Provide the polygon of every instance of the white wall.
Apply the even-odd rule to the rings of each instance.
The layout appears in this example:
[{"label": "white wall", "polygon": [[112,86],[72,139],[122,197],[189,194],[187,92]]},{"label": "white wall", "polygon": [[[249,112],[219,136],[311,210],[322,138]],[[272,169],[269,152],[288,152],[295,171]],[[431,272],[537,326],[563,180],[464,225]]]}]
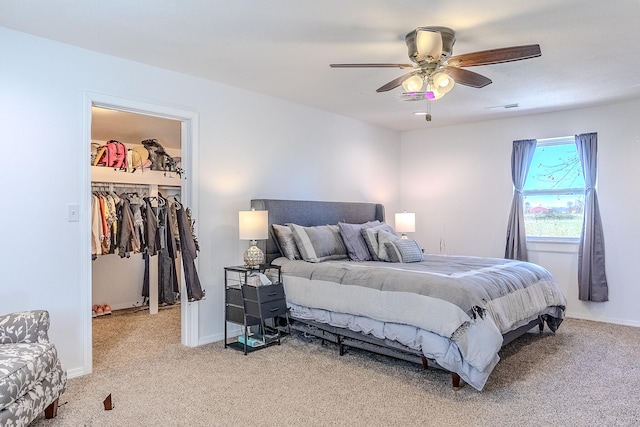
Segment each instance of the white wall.
[{"label": "white wall", "polygon": [[199,164],[198,169],[198,211],[194,213],[201,251],[198,258],[199,275],[208,297],[200,303],[198,340],[203,343],[220,339],[223,335],[223,266],[239,264],[247,244],[238,240],[237,211],[250,208],[250,198],[280,198],[378,202],[385,204],[390,213],[397,209],[399,189],[400,134],[328,113],[196,78],[104,55],[16,32],[0,27],[0,50],[3,54],[0,75],[0,136],[4,165],[0,170],[0,196],[3,201],[0,218],[4,243],[0,248],[3,276],[0,288],[0,313],[39,308],[50,310],[52,320],[50,334],[71,377],[85,373],[83,362],[86,331],[82,327],[91,311],[81,296],[82,290],[91,288],[90,276],[84,280],[80,272],[90,255],[81,251],[82,239],[89,227],[88,217],[81,217],[80,222],[67,222],[67,205],[88,200],[83,179],[89,159],[89,141],[84,141],[83,126],[85,92],[98,93],[198,113]]},{"label": "white wall", "polygon": [[402,139],[401,201],[403,208],[416,212],[416,237],[428,251],[439,253],[441,238],[445,243],[446,253],[503,257],[506,227],[512,196],[510,161],[512,140],[557,137],[589,132],[598,132],[598,194],[605,236],[606,264],[610,301],[603,303],[582,302],[577,299],[577,246],[570,244],[529,244],[529,259],[546,267],[554,274],[568,299],[567,316],[640,326],[640,312],[637,307],[640,300],[640,282],[636,271],[640,256],[640,228],[637,224],[637,215],[640,210],[638,191],[640,180],[640,123],[636,117],[640,107],[640,100],[615,105],[523,117],[404,133]]}]

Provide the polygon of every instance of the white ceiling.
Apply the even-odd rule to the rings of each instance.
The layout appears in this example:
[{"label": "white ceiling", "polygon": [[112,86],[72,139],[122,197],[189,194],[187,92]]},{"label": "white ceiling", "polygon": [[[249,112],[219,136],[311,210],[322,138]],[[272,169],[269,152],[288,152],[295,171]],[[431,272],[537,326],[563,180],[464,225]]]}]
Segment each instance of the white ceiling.
[{"label": "white ceiling", "polygon": [[[235,1],[195,0],[120,0],[98,1],[76,0],[0,0],[0,25],[13,29],[266,94],[402,131],[602,104],[640,97],[640,0],[547,0],[525,1],[503,0],[359,0],[253,0]],[[426,102],[399,101],[400,89],[380,94],[374,90],[404,72],[398,69],[330,69],[329,63],[387,62],[407,64],[407,51],[403,37],[418,26],[449,26],[458,32],[453,54],[526,44],[540,43],[543,56],[529,60],[470,68],[494,81],[480,90],[458,85],[442,99],[432,102],[433,121],[429,123],[411,113],[426,109]],[[515,103],[519,108],[491,110],[487,108]]]}]

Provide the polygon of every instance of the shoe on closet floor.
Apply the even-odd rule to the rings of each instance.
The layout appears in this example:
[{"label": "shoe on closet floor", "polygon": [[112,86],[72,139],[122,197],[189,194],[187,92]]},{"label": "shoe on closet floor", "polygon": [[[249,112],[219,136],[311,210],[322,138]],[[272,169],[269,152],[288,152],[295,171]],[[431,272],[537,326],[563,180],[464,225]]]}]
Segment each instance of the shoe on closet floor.
[{"label": "shoe on closet floor", "polygon": [[103,314],[107,315],[108,314],[112,314],[112,312],[111,307],[107,304],[105,304],[102,306]]}]

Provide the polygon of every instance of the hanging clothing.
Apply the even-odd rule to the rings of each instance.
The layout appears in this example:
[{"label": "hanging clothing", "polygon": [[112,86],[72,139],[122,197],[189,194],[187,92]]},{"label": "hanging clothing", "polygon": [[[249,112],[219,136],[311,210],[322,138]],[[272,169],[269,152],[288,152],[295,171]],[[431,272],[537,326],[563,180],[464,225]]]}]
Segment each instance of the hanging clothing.
[{"label": "hanging clothing", "polygon": [[102,243],[101,222],[100,203],[97,195],[93,194],[91,196],[92,209],[91,216],[91,237],[92,255],[93,259],[102,253]]},{"label": "hanging clothing", "polygon": [[199,247],[190,210],[182,205],[177,198],[165,198],[159,193],[157,197],[158,207],[153,206],[151,197],[141,197],[136,193],[123,193],[118,195],[113,192],[94,191],[91,196],[92,208],[91,224],[92,252],[92,259],[96,259],[98,255],[117,254],[122,258],[129,258],[131,254],[141,253],[145,264],[145,269],[142,281],[142,297],[149,298],[149,279],[150,257],[158,255],[158,304],[175,304],[180,298],[179,272],[176,264],[180,251],[184,272],[188,301],[199,301],[206,295],[200,283],[195,265],[195,261]]},{"label": "hanging clothing", "polygon": [[178,227],[180,239],[180,249],[182,256],[182,264],[184,269],[188,300],[191,302],[200,300],[206,295],[201,286],[195,265],[195,261],[199,247],[192,228],[193,224],[190,217],[190,211],[181,205],[176,206]]},{"label": "hanging clothing", "polygon": [[105,194],[104,196],[106,212],[104,214],[107,220],[107,227],[109,231],[110,239],[110,244],[109,249],[107,253],[114,253],[117,246],[118,238],[118,229],[117,204],[116,199],[119,200],[119,197],[115,196],[111,194]]},{"label": "hanging clothing", "polygon": [[139,253],[141,248],[139,237],[136,228],[133,212],[128,198],[124,194],[120,200],[118,217],[121,225],[120,230],[118,249],[118,253],[121,258],[130,257],[131,252]]},{"label": "hanging clothing", "polygon": [[[143,211],[144,215],[144,225],[146,240],[146,252],[151,256],[156,255],[159,245],[159,237],[157,212],[157,208],[152,206],[151,198],[145,196],[144,201],[145,203]],[[161,199],[158,198],[159,204]]]},{"label": "hanging clothing", "polygon": [[101,243],[101,247],[102,253],[109,253],[111,246],[111,235],[110,230],[108,224],[108,213],[106,203],[104,196],[100,195],[98,196],[100,207],[100,217],[102,230],[101,231],[102,240]]},{"label": "hanging clothing", "polygon": [[[156,252],[158,259],[158,303],[171,305],[175,303],[180,291],[178,281],[177,271],[175,261],[177,255],[174,241],[172,227],[168,218],[168,210],[169,202],[160,195],[158,195],[158,208],[151,208],[156,214],[154,218],[156,222],[156,233],[154,237]],[[149,256],[152,255],[151,250],[149,245],[148,249],[145,253],[145,274],[143,283],[142,296],[148,298],[149,296]],[[151,206],[147,204],[147,213]]]},{"label": "hanging clothing", "polygon": [[173,303],[175,295],[180,292],[178,281],[176,263],[177,252],[175,246],[172,227],[169,217],[168,209],[169,205],[165,199],[161,199],[164,200],[163,206],[159,209],[159,229],[161,230],[160,249],[158,255],[159,283],[159,294],[162,295],[162,299],[167,303]]}]

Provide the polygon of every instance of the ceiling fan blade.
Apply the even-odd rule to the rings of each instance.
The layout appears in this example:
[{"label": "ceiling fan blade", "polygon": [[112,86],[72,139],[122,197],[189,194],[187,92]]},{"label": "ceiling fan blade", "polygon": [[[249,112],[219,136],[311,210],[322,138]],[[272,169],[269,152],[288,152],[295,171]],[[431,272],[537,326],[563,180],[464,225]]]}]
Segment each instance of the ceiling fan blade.
[{"label": "ceiling fan blade", "polygon": [[461,67],[465,67],[487,65],[522,60],[541,56],[540,46],[536,43],[531,45],[525,45],[474,52],[452,56],[448,61],[449,64]]},{"label": "ceiling fan blade", "polygon": [[399,86],[407,79],[418,73],[420,71],[412,71],[389,82],[376,90],[376,92],[380,93],[381,92],[385,92],[393,89]]},{"label": "ceiling fan blade", "polygon": [[454,79],[455,83],[464,85],[476,88],[481,88],[487,85],[492,83],[492,80],[484,76],[474,72],[464,69],[456,67],[444,66],[444,71],[448,74]]},{"label": "ceiling fan blade", "polygon": [[399,69],[413,68],[415,65],[405,64],[399,64],[377,63],[363,63],[359,64],[330,64],[330,68],[401,68]]}]

